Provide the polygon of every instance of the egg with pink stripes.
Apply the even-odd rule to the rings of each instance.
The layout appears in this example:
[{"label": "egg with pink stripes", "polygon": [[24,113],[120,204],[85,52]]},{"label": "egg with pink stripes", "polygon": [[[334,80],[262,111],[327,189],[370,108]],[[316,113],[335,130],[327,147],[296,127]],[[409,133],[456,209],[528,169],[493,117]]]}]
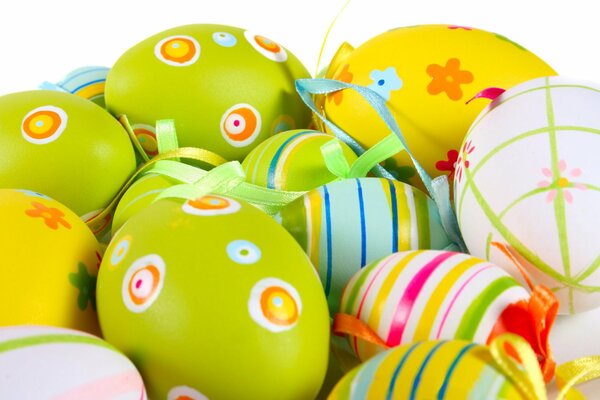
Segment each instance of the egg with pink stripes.
[{"label": "egg with pink stripes", "polygon": [[147,398],[143,381],[134,364],[114,347],[98,337],[75,330],[43,326],[24,325],[0,328],[0,399],[39,399],[72,400],[80,399],[93,400],[108,399],[131,400],[143,400]]},{"label": "egg with pink stripes", "polygon": [[483,344],[488,343],[500,334],[508,332],[521,335],[530,343],[542,360],[549,355],[547,336],[557,311],[558,305],[550,290],[538,287],[531,293],[501,268],[491,263],[467,254],[445,251],[425,250],[398,252],[373,262],[355,274],[345,287],[341,302],[341,313],[335,316],[336,323],[343,319],[366,327],[377,337],[377,341],[361,338],[350,329],[341,329],[347,334],[351,346],[360,360],[366,360],[387,348],[423,340],[451,339],[461,339]]}]

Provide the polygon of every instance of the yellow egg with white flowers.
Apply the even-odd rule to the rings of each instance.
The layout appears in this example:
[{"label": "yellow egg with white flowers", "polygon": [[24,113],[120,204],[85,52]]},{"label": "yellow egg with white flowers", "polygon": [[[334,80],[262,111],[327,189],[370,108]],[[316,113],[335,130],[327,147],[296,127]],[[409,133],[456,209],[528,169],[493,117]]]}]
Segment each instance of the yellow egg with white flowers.
[{"label": "yellow egg with white flowers", "polygon": [[[346,44],[336,53],[326,73],[327,78],[368,87],[376,92],[383,98],[400,128],[411,152],[431,177],[447,174],[451,180],[461,151],[460,147],[469,127],[479,113],[490,102],[483,99],[465,104],[481,91],[491,87],[507,89],[519,83],[538,77],[556,75],[555,71],[540,58],[520,45],[499,34],[469,27],[449,25],[421,25],[391,30],[374,37],[355,49]],[[380,117],[356,91],[348,89],[332,93],[318,99],[327,117],[365,148],[370,148],[391,132]],[[384,167],[398,179],[423,188],[419,176],[405,151],[385,161]]]},{"label": "yellow egg with white flowers", "polygon": [[99,329],[95,305],[96,278],[101,255],[98,242],[90,229],[75,213],[57,201],[39,193],[27,190],[0,189],[0,219],[4,227],[0,232],[0,250],[2,257],[0,264],[0,326],[31,324],[55,326],[80,330],[99,335]]}]

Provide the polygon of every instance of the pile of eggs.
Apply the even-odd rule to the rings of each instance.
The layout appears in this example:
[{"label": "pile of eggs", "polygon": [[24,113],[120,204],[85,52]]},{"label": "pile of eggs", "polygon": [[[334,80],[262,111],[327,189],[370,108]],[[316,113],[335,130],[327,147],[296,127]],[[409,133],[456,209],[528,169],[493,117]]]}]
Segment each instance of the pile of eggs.
[{"label": "pile of eggs", "polygon": [[[383,33],[354,49],[346,43],[323,72],[324,79],[314,79],[289,49],[261,35],[230,26],[201,24],[178,27],[159,33],[131,47],[110,67],[84,67],[43,89],[0,96],[0,217],[7,223],[2,235],[5,260],[0,267],[0,398],[244,399],[485,398],[527,398],[521,385],[498,362],[488,346],[509,337],[524,341],[538,362],[541,385],[554,378],[554,363],[548,339],[556,313],[574,314],[600,306],[600,255],[595,224],[600,218],[600,139],[600,85],[560,76],[540,58],[502,35],[463,26],[427,25],[400,28]],[[450,229],[438,198],[427,191],[407,150],[374,162],[356,148],[373,149],[391,133],[368,99],[351,89],[312,96],[327,125],[314,115],[296,91],[300,82],[322,83],[331,80],[359,85],[384,102],[399,126],[407,147],[430,177],[447,176],[460,241]],[[163,120],[173,121],[171,131],[160,127]]]}]

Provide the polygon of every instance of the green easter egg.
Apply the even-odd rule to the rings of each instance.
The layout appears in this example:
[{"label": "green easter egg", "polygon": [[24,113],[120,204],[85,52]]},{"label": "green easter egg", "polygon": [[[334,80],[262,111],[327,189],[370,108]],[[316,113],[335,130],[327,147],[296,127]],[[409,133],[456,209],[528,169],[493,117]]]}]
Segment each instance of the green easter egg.
[{"label": "green easter egg", "polygon": [[136,168],[133,148],[125,130],[110,114],[95,104],[76,95],[46,90],[11,93],[0,98],[0,141],[2,145],[0,152],[0,187],[11,187],[22,188],[46,194],[64,204],[80,216],[102,209],[106,206]]},{"label": "green easter egg", "polygon": [[[295,79],[310,77],[308,72],[298,59],[282,46],[264,37],[239,28],[221,25],[197,24],[177,27],[157,34],[137,44],[122,55],[108,74],[105,91],[107,108],[115,115],[126,114],[134,126],[153,126],[158,119],[175,119],[180,145],[204,148],[230,159],[242,160],[253,147],[274,133],[309,126],[311,113],[295,92]],[[154,145],[148,142],[146,151],[154,151]]]},{"label": "green easter egg", "polygon": [[244,160],[242,164],[247,176],[247,181],[261,186],[279,190],[300,191],[310,190],[335,180],[336,176],[327,169],[324,158],[320,150],[321,146],[332,140],[337,140],[341,145],[345,157],[350,165],[357,159],[356,155],[348,146],[331,135],[313,130],[292,130],[277,134],[261,143],[252,150]]},{"label": "green easter egg", "polygon": [[315,397],[323,381],[327,367],[329,343],[329,317],[325,298],[314,269],[304,253],[294,240],[276,221],[249,204],[217,195],[208,195],[194,201],[167,199],[157,201],[134,216],[116,233],[107,250],[99,272],[97,298],[100,323],[105,338],[132,359],[141,372],[151,398],[177,398],[184,395],[190,398],[306,399]]},{"label": "green easter egg", "polygon": [[319,273],[332,315],[339,311],[341,297],[344,287],[354,274],[370,262],[398,251],[424,249],[444,249],[451,243],[442,226],[435,203],[421,191],[405,183],[381,178],[359,178],[338,181],[322,186],[309,192],[289,204],[280,211],[280,218],[283,225],[296,239],[309,256]]}]

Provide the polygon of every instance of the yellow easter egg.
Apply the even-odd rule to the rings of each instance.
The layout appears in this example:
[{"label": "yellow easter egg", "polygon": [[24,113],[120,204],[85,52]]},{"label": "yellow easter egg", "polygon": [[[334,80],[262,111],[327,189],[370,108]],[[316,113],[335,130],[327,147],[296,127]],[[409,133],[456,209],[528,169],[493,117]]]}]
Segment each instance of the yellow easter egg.
[{"label": "yellow easter egg", "polygon": [[96,277],[100,260],[99,245],[92,232],[78,216],[64,205],[42,194],[26,190],[0,189],[0,218],[4,227],[0,234],[0,250],[2,257],[0,264],[0,326],[28,324],[47,325],[83,330],[95,334],[100,334],[95,307]]},{"label": "yellow easter egg", "polygon": [[[543,76],[556,75],[555,71],[537,56],[520,45],[499,34],[468,27],[441,25],[421,25],[395,29],[374,37],[355,49],[345,46],[336,55],[330,64],[326,77],[371,88],[385,99],[405,138],[411,151],[431,177],[446,174],[452,178],[462,141],[474,119],[490,101],[481,100],[465,103],[486,88],[495,87],[506,89],[527,80]],[[391,132],[374,110],[358,93],[351,89],[332,93],[318,100],[324,107],[327,117],[360,143],[364,148],[369,148]],[[422,188],[421,181],[405,151],[386,161],[384,166],[399,179]]]}]

